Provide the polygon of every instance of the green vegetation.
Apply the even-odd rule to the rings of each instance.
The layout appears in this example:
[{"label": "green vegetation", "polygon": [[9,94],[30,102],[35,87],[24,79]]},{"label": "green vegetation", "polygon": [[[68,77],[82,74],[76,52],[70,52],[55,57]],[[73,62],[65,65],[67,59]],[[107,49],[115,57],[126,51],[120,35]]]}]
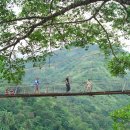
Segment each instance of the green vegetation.
[{"label": "green vegetation", "polygon": [[[10,99],[0,99],[0,129],[3,130],[113,130],[113,121],[111,117],[110,118],[110,113],[117,109],[129,104],[130,97],[127,95],[110,95],[108,96],[97,96],[93,97],[89,96],[77,97],[66,97],[30,98],[16,99],[18,98]],[[112,77],[106,69],[104,65],[106,65],[106,61],[104,62],[103,56],[98,50],[97,46],[90,46],[89,50],[87,50],[76,48],[72,48],[69,50],[65,50],[55,51],[55,53],[52,57],[48,57],[48,59],[45,65],[43,65],[41,69],[37,68],[33,68],[33,66],[31,63],[26,65],[26,72],[25,76],[21,85],[22,89],[28,88],[29,92],[33,92],[33,83],[35,78],[39,76],[40,80],[41,91],[45,92],[47,84],[49,88],[48,91],[53,91],[53,87],[55,87],[55,91],[61,92],[65,91],[64,78],[65,80],[66,75],[70,75],[72,91],[73,92],[85,91],[85,86],[84,82],[89,78],[93,81],[93,91],[117,90],[121,90],[125,80],[127,81],[126,89],[129,89],[130,83],[128,79],[130,74],[124,78],[118,78]],[[1,92],[4,92],[6,82],[5,84],[1,85]]]},{"label": "green vegetation", "polygon": [[[64,79],[68,74],[72,80],[71,85],[73,92],[81,91],[85,91],[84,83],[88,78],[93,80],[94,87],[93,91],[117,90],[121,90],[123,85],[126,85],[127,89],[130,84],[128,80],[130,76],[129,72],[130,68],[130,53],[122,51],[122,48],[126,46],[126,41],[130,39],[129,37],[130,33],[129,29],[130,21],[130,0],[124,0],[64,0],[1,0],[0,3],[0,81],[4,82],[1,86],[0,90],[2,94],[8,86],[12,86],[13,87],[21,83],[22,90],[26,92],[33,92],[33,81],[36,77],[40,77],[41,83],[41,91],[45,91],[48,85],[48,91],[65,91]],[[0,123],[0,129],[5,130],[59,130],[101,130],[105,129],[112,130],[112,119],[107,115],[112,111],[127,104],[129,97],[125,95],[123,96],[112,96],[84,97],[77,97],[54,99],[50,98],[30,99],[1,100]],[[100,51],[92,48],[88,52],[75,48],[71,53],[64,51],[58,52],[45,63],[46,59],[51,55],[54,49],[58,49],[65,48],[69,50],[72,47],[80,47],[88,49],[88,46],[92,45],[95,44],[99,47]],[[120,123],[115,119],[115,130],[119,124],[120,129],[128,128],[123,124],[124,118]],[[121,78],[112,78],[109,72],[114,76],[118,76]],[[33,66],[42,68],[41,69],[37,68],[33,69]],[[107,60],[104,62],[104,56]],[[121,79],[125,75],[127,76]],[[17,7],[18,13],[16,10]]]},{"label": "green vegetation", "polygon": [[111,114],[112,119],[113,117],[114,122],[113,126],[114,130],[129,130],[130,126],[129,121],[130,123],[130,105],[124,107],[120,109],[119,109],[112,113]]},{"label": "green vegetation", "polygon": [[0,79],[4,79],[9,81],[17,83],[21,82],[21,80],[25,73],[24,67],[27,62],[39,63],[45,61],[47,55],[54,49],[60,48],[64,48],[64,47],[68,49],[72,46],[79,47],[85,47],[93,44],[97,44],[103,53],[109,60],[108,65],[111,73],[116,76],[125,75],[130,68],[130,54],[122,51],[122,48],[125,47],[126,40],[129,40],[130,30],[129,32],[130,16],[130,0],[66,0],[30,0],[1,0],[0,3]]}]

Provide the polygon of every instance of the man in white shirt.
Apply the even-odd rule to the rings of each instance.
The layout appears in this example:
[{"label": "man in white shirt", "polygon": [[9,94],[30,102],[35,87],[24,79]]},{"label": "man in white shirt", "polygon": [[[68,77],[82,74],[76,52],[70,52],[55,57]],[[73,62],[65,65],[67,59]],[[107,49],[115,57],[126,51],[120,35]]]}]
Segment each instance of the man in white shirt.
[{"label": "man in white shirt", "polygon": [[89,78],[86,83],[86,91],[88,92],[92,92],[92,86],[93,88],[92,82]]}]

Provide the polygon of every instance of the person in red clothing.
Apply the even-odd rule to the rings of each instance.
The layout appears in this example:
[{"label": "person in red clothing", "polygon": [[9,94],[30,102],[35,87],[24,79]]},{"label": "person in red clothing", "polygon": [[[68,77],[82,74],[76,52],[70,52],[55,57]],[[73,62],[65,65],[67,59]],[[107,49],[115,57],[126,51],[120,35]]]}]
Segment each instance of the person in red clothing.
[{"label": "person in red clothing", "polygon": [[7,88],[5,91],[5,95],[15,95],[15,92],[13,88],[9,89]]}]

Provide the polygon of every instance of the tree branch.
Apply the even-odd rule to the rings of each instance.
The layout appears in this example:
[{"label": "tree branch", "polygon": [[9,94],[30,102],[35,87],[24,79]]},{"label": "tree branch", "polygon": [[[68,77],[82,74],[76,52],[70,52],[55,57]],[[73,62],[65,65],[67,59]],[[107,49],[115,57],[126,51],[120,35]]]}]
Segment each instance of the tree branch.
[{"label": "tree branch", "polygon": [[109,46],[113,55],[116,59],[118,61],[119,61],[118,58],[117,58],[112,46],[111,42],[109,38],[109,36],[105,28],[104,27],[96,17],[94,19],[96,20],[101,27],[105,33],[109,44]]},{"label": "tree branch", "polygon": [[124,18],[124,22],[126,22],[128,18],[128,12],[127,8],[124,4],[120,3],[122,7],[123,7],[125,11],[123,12],[126,12],[126,17]]},{"label": "tree branch", "polygon": [[19,18],[18,18],[10,20],[1,21],[0,24],[7,23],[9,23],[19,21],[26,20],[39,19],[44,19],[44,17],[42,16],[29,16],[31,17]]},{"label": "tree branch", "polygon": [[44,25],[47,26],[54,25],[67,24],[78,24],[89,21],[95,17],[96,17],[100,10],[106,2],[105,0],[100,6],[100,7],[96,9],[95,13],[89,18],[84,20],[71,21],[67,22],[62,22],[50,24]]},{"label": "tree branch", "polygon": [[[19,41],[24,39],[28,37],[34,30],[35,28],[41,25],[42,25],[47,22],[58,16],[62,15],[68,11],[75,8],[86,5],[99,1],[103,1],[101,0],[85,0],[81,1],[78,1],[74,3],[73,3],[70,5],[57,12],[55,12],[55,13],[50,15],[46,17],[44,17],[44,19],[37,23],[31,26],[29,31],[23,36],[19,38],[17,38],[15,42],[12,44],[10,44],[5,47],[1,49],[0,48],[0,52],[5,50],[12,46],[16,45]],[[109,0],[104,0],[104,2],[106,2]]]},{"label": "tree branch", "polygon": [[130,5],[130,0],[114,0],[117,2],[123,4]]},{"label": "tree branch", "polygon": [[26,35],[25,33],[25,35],[21,37],[16,39],[16,41],[12,44],[10,44],[1,49],[0,48],[0,52],[5,50],[13,46],[14,46],[22,40],[26,38],[34,31],[35,27],[36,26],[32,26],[31,28],[27,33]]},{"label": "tree branch", "polygon": [[15,46],[16,45],[14,45],[9,55],[9,60],[11,64],[11,59]]},{"label": "tree branch", "polygon": [[49,12],[51,13],[53,6],[53,1],[55,0],[51,0],[50,5],[50,11]]},{"label": "tree branch", "polygon": [[[107,0],[86,0],[82,1],[78,1],[74,3],[73,3],[70,5],[62,9],[62,10],[55,13],[51,15],[46,17],[40,16],[33,16],[22,18],[18,18],[10,20],[5,21],[1,21],[0,24],[13,22],[18,21],[24,20],[39,19],[47,19],[51,20],[48,18],[59,16],[57,15],[61,15],[70,10],[77,7],[90,4],[91,3],[93,3],[99,1],[109,1]],[[53,0],[52,0],[51,5],[52,5]]]}]

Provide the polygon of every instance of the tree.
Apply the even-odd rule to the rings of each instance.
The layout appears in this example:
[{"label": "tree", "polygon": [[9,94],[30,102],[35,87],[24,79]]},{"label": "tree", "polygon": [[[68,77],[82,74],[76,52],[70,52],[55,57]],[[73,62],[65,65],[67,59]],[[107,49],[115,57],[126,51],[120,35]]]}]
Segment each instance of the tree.
[{"label": "tree", "polygon": [[[33,1],[25,0],[2,0],[0,3],[0,38],[1,36],[0,45],[0,66],[1,78],[6,79],[9,81],[20,82],[22,77],[24,74],[25,63],[30,61],[34,63],[34,65],[39,65],[41,61],[45,61],[47,55],[49,55],[54,49],[64,47],[68,48],[71,46],[85,47],[91,44],[98,44],[99,48],[103,51],[105,55],[109,60],[108,67],[113,75],[122,75],[126,74],[126,70],[130,68],[130,54],[122,50],[123,45],[120,39],[120,37],[128,40],[130,32],[129,30],[130,18],[130,0],[73,0],[31,0]],[[20,13],[15,13],[18,11],[13,11],[16,6]]]},{"label": "tree", "polygon": [[9,130],[11,126],[12,127],[13,126],[15,122],[14,121],[14,117],[12,113],[10,112],[4,111],[0,111],[0,122],[1,130]]},{"label": "tree", "polygon": [[130,123],[130,105],[126,106],[123,108],[117,110],[111,113],[111,116],[114,122],[113,126],[114,130],[128,130],[130,126],[129,121]]}]

